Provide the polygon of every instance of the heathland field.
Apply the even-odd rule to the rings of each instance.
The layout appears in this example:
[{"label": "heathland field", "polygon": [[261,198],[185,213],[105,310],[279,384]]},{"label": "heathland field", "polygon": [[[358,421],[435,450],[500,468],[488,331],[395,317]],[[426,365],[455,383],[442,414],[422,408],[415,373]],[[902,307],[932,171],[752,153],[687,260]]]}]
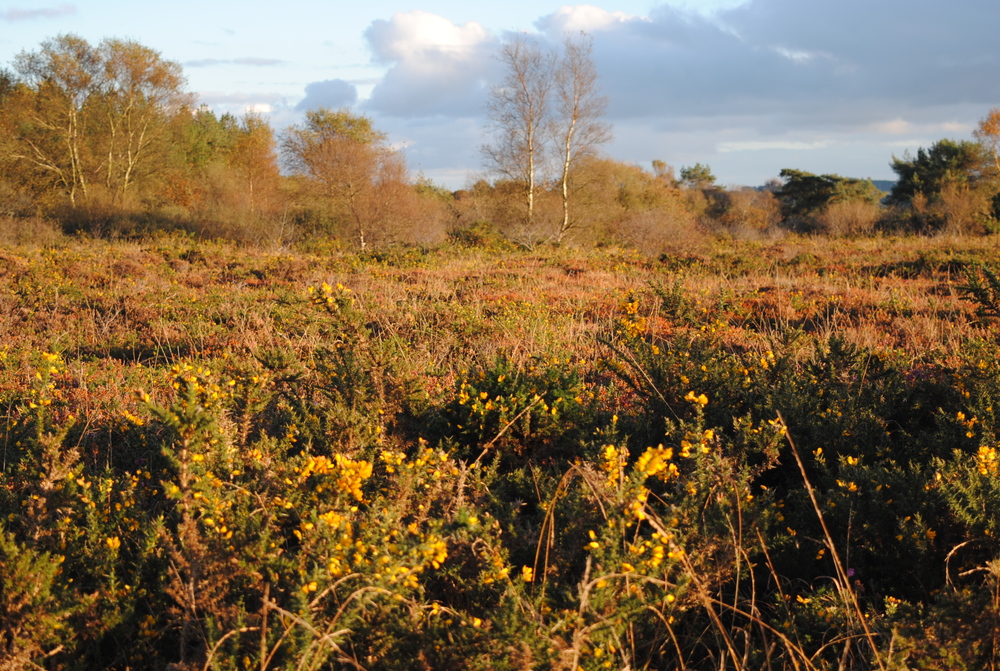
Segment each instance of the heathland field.
[{"label": "heathland field", "polygon": [[610,247],[583,252],[541,246],[533,252],[454,245],[358,253],[312,243],[275,251],[168,235],[131,243],[69,238],[0,249],[0,408],[3,414],[0,501],[0,669],[992,669],[1000,662],[1000,336],[1000,283],[992,273],[998,250],[996,236],[831,238],[788,236],[764,243],[703,239],[654,257]]}]

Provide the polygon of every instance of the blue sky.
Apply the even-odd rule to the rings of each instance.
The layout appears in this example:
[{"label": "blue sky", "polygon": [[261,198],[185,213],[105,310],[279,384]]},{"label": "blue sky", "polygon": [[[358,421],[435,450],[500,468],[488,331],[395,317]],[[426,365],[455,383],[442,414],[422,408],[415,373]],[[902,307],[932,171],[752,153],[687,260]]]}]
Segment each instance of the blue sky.
[{"label": "blue sky", "polygon": [[104,37],[133,38],[183,65],[191,91],[217,111],[263,110],[278,129],[299,120],[308,107],[350,105],[369,116],[406,152],[411,168],[457,189],[480,170],[484,95],[500,75],[492,56],[499,41],[512,31],[526,31],[554,44],[567,32],[586,30],[594,39],[594,57],[610,107],[616,139],[604,149],[613,158],[646,166],[655,158],[679,167],[699,162],[710,165],[722,184],[760,184],[785,168],[891,180],[890,158],[943,138],[967,139],[978,120],[1000,101],[1000,42],[993,33],[1000,22],[1000,3],[977,0],[696,0],[665,3],[652,0],[612,0],[589,6],[517,0],[486,4],[442,0],[331,2],[218,2],[177,0],[167,3],[13,1],[0,7],[0,66],[9,66],[16,54],[60,33],[75,33],[96,44]]}]

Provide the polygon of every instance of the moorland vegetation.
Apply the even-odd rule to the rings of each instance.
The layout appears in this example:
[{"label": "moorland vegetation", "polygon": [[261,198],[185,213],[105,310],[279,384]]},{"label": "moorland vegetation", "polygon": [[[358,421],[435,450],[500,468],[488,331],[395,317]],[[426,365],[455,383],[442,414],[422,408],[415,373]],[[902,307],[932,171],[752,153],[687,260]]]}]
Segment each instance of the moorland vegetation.
[{"label": "moorland vegetation", "polygon": [[96,47],[64,35],[21,57],[0,84],[0,203],[4,204],[0,258],[0,669],[995,669],[1000,655],[1000,337],[1000,281],[994,271],[997,171],[990,112],[973,142],[946,140],[892,163],[900,180],[887,198],[868,181],[788,170],[768,189],[720,190],[706,166],[648,171],[585,151],[530,189],[508,174],[452,194],[424,179],[410,180],[400,157],[368,119],[344,110],[316,110],[278,139],[260,116],[236,118],[189,107],[176,67],[135,43],[109,40]]}]

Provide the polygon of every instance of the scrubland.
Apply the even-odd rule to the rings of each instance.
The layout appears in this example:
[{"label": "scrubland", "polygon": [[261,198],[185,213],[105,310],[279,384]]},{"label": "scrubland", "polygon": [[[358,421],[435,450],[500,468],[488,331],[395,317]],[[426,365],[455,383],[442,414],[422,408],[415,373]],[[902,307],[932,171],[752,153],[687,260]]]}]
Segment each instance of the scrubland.
[{"label": "scrubland", "polygon": [[653,257],[613,246],[586,251],[541,247],[531,251],[450,244],[356,253],[316,241],[271,249],[167,235],[127,243],[32,233],[0,248],[0,406],[3,416],[0,504],[0,668],[305,669],[973,669],[996,668],[1000,641],[1000,463],[996,454],[1000,393],[993,236],[830,238],[792,236],[758,242],[703,238]]}]

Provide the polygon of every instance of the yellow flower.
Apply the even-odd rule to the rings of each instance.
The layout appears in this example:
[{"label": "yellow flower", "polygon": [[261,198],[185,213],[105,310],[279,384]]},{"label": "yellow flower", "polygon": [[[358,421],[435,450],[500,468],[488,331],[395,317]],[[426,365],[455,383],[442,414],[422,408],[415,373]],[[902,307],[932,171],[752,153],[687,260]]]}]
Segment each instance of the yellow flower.
[{"label": "yellow flower", "polygon": [[532,582],[534,578],[533,569],[527,566],[523,566],[521,574],[522,580],[525,582]]},{"label": "yellow flower", "polygon": [[996,448],[985,446],[980,447],[976,456],[976,463],[977,469],[981,475],[996,475],[1000,466],[998,466],[997,452]]},{"label": "yellow flower", "polygon": [[669,474],[675,471],[669,468],[670,466],[669,462],[673,455],[673,448],[664,448],[662,444],[654,448],[650,447],[640,456],[635,465],[636,470],[648,476],[653,476],[667,469]]},{"label": "yellow flower", "polygon": [[708,399],[705,394],[695,395],[695,391],[689,391],[683,400],[685,400],[698,405],[703,406],[707,405]]},{"label": "yellow flower", "polygon": [[114,536],[106,538],[106,543],[111,550],[116,550],[120,548],[121,544],[120,537]]}]

